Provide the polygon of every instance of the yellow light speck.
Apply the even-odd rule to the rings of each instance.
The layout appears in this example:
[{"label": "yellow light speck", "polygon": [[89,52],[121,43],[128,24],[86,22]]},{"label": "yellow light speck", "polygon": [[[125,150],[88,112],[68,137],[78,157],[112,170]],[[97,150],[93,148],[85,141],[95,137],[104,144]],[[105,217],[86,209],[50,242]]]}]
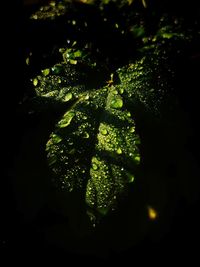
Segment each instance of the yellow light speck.
[{"label": "yellow light speck", "polygon": [[148,206],[148,216],[150,220],[156,220],[158,218],[158,214],[156,210],[152,207],[150,206]]}]

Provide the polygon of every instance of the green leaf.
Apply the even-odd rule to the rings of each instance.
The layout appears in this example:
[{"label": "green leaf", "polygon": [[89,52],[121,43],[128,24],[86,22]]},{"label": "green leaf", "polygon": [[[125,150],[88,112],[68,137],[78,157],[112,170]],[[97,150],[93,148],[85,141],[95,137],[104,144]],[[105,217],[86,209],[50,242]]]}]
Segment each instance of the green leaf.
[{"label": "green leaf", "polygon": [[[57,123],[54,130],[51,134],[46,146],[47,155],[49,166],[55,174],[55,181],[62,189],[67,191],[80,190],[84,196],[88,215],[94,221],[115,209],[132,183],[137,179],[138,168],[141,160],[140,145],[141,141],[136,121],[147,114],[156,118],[171,110],[174,103],[171,99],[173,88],[173,79],[174,73],[168,57],[173,39],[182,39],[182,35],[172,33],[168,28],[163,28],[157,35],[143,40],[148,45],[141,47],[142,56],[126,65],[113,72],[118,79],[108,81],[109,86],[105,86],[106,80],[104,75],[104,86],[97,82],[101,69],[97,69],[97,65],[101,65],[99,61],[92,60],[88,52],[80,49],[76,44],[71,47],[66,47],[59,50],[62,54],[63,61],[51,67],[46,68],[36,77],[32,80],[37,96],[57,103],[70,102],[71,104]],[[146,28],[135,26],[132,29],[135,37],[143,38]]]},{"label": "green leaf", "polygon": [[120,200],[126,193],[130,185],[137,177],[137,171],[141,156],[139,146],[141,141],[137,129],[136,120],[139,106],[139,112],[149,113],[158,118],[166,102],[169,106],[167,99],[170,94],[170,85],[167,77],[173,77],[173,73],[167,64],[168,60],[165,54],[165,50],[157,47],[139,60],[121,68],[116,71],[119,78],[118,84],[88,90],[80,76],[77,76],[77,72],[72,71],[74,67],[67,63],[58,64],[53,67],[53,70],[59,66],[59,73],[40,76],[37,77],[36,92],[40,96],[62,102],[67,101],[76,100],[71,107],[65,113],[55,127],[55,131],[51,134],[46,146],[47,156],[50,167],[56,175],[55,180],[60,187],[69,192],[74,190],[81,189],[84,195],[87,208],[87,212],[92,221],[106,215],[110,211],[116,208]]},{"label": "green leaf", "polygon": [[108,211],[116,207],[117,202],[127,189],[129,183],[134,181],[134,172],[140,161],[140,155],[138,147],[139,136],[135,131],[135,124],[128,111],[122,105],[122,96],[116,93],[116,88],[105,87],[104,88],[87,93],[68,111],[64,115],[61,120],[57,123],[55,132],[51,134],[50,139],[47,144],[48,159],[52,169],[56,173],[64,188],[70,191],[80,188],[85,188],[85,197],[89,212],[94,218],[107,214]]}]

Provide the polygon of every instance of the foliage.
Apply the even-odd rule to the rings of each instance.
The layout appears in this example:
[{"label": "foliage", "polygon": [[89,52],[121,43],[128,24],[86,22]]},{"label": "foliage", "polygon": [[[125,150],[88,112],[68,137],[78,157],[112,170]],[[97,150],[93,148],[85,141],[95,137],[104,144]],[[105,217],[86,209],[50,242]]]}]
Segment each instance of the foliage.
[{"label": "foliage", "polygon": [[[92,221],[104,216],[110,211],[116,208],[121,198],[126,195],[130,186],[134,186],[134,181],[141,170],[142,154],[140,130],[137,126],[138,120],[144,117],[159,121],[176,109],[176,100],[173,92],[175,69],[173,62],[173,57],[177,50],[181,57],[183,44],[190,42],[191,34],[183,29],[180,21],[167,18],[163,15],[152,29],[146,24],[144,12],[140,14],[133,8],[128,14],[126,7],[130,5],[134,7],[134,1],[122,1],[119,6],[118,1],[101,1],[100,6],[94,1],[79,1],[80,6],[69,1],[52,2],[47,6],[42,7],[30,17],[38,23],[43,23],[47,20],[58,21],[58,28],[61,24],[58,19],[62,18],[62,25],[67,25],[68,29],[80,36],[84,35],[84,40],[67,37],[68,31],[62,46],[56,44],[56,58],[57,62],[42,69],[41,73],[31,79],[36,93],[36,99],[41,107],[50,103],[51,105],[68,104],[64,113],[55,125],[55,129],[51,134],[46,146],[47,157],[49,165],[55,175],[55,183],[61,188],[69,192],[80,189],[85,198],[87,212]],[[105,40],[95,41],[92,35],[92,21],[89,16],[82,14],[84,18],[84,23],[78,21],[79,11],[87,3],[97,12],[99,25],[96,36],[101,33],[100,38],[110,33],[114,40],[109,43]],[[105,7],[112,2],[117,8],[115,20]],[[112,51],[116,41],[120,43],[116,50]],[[54,58],[55,52],[51,52],[47,57]],[[148,7],[146,2],[142,1],[144,8]],[[105,22],[109,27],[106,31]]]}]

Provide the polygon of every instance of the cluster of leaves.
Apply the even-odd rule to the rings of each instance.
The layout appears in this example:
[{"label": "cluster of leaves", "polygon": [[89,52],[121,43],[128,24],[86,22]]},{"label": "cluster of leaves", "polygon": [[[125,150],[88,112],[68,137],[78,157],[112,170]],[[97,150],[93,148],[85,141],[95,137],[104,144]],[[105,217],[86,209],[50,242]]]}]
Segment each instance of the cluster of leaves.
[{"label": "cluster of leaves", "polygon": [[[57,20],[62,16],[65,25],[72,27],[72,37],[75,33],[79,36],[90,31],[90,36],[85,35],[85,40],[71,38],[70,31],[66,32],[66,36],[61,49],[58,44],[55,49],[57,62],[42,69],[41,73],[31,78],[36,95],[35,99],[42,105],[55,105],[67,103],[68,105],[64,114],[56,124],[55,129],[51,134],[46,146],[47,156],[49,165],[55,175],[55,182],[64,190],[69,192],[80,189],[85,198],[87,213],[93,221],[102,216],[106,215],[110,210],[115,209],[119,200],[127,191],[129,187],[134,181],[141,168],[141,137],[136,123],[143,115],[158,120],[170,110],[175,108],[176,102],[173,98],[173,84],[174,70],[171,59],[174,55],[173,48],[181,54],[180,43],[188,42],[192,37],[181,29],[181,22],[172,19],[170,24],[164,16],[159,21],[157,25],[153,30],[146,27],[144,17],[133,9],[128,13],[127,6],[134,6],[134,1],[124,1],[119,5],[114,1],[101,1],[100,6],[94,1],[79,1],[80,6],[65,0],[56,2],[51,2],[32,15],[31,19],[41,23]],[[93,6],[98,14],[101,27],[97,28],[97,34],[106,28],[105,23],[109,25],[109,29],[101,34],[100,38],[111,32],[111,38],[121,43],[117,46],[118,54],[114,48],[115,58],[111,51],[114,45],[112,41],[110,45],[106,39],[97,44],[91,34],[91,19],[84,15],[84,23],[77,20],[80,11],[87,4]],[[106,8],[112,2],[118,10],[114,19]],[[142,0],[144,8],[147,3]],[[55,54],[47,55],[54,58]]]}]

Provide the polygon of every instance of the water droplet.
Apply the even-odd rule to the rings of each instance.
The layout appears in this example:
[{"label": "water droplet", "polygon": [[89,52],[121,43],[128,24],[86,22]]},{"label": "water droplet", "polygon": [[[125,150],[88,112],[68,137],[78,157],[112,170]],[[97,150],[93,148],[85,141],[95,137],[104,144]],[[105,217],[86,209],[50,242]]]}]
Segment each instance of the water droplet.
[{"label": "water droplet", "polygon": [[123,99],[122,101],[121,97],[115,97],[111,102],[111,103],[110,107],[113,108],[118,109],[122,108],[123,104]]},{"label": "water droplet", "polygon": [[118,153],[116,154],[122,154],[122,152],[121,148],[118,148],[116,152]]},{"label": "water droplet", "polygon": [[36,78],[34,78],[33,83],[34,86],[37,86],[38,84],[38,79]]},{"label": "water droplet", "polygon": [[66,102],[70,100],[70,98],[71,100],[73,96],[72,93],[67,93],[64,99],[65,102],[66,100]]},{"label": "water droplet", "polygon": [[72,20],[72,25],[76,25],[76,21],[74,20]]},{"label": "water droplet", "polygon": [[130,117],[131,117],[131,113],[129,112],[127,112],[127,116]]},{"label": "water droplet", "polygon": [[134,158],[134,159],[136,162],[137,163],[141,162],[140,161],[140,156],[138,155],[137,154]]},{"label": "water droplet", "polygon": [[120,94],[123,94],[124,93],[124,89],[122,88],[119,89]]},{"label": "water droplet", "polygon": [[44,76],[45,76],[49,75],[50,71],[50,69],[46,68],[48,69],[45,69],[41,71]]},{"label": "water droplet", "polygon": [[93,163],[92,162],[92,166],[93,170],[97,170],[98,168],[97,164]]},{"label": "water droplet", "polygon": [[135,132],[135,127],[131,127],[129,131],[132,133]]},{"label": "water droplet", "polygon": [[85,97],[85,100],[88,100],[90,97],[88,93]]},{"label": "water droplet", "polygon": [[86,131],[83,135],[83,138],[88,139],[89,137],[89,135]]},{"label": "water droplet", "polygon": [[101,132],[102,135],[107,135],[108,133],[109,132],[105,129],[102,129]]},{"label": "water droplet", "polygon": [[76,65],[78,61],[73,59],[71,59],[69,60],[70,64],[75,65]]}]

